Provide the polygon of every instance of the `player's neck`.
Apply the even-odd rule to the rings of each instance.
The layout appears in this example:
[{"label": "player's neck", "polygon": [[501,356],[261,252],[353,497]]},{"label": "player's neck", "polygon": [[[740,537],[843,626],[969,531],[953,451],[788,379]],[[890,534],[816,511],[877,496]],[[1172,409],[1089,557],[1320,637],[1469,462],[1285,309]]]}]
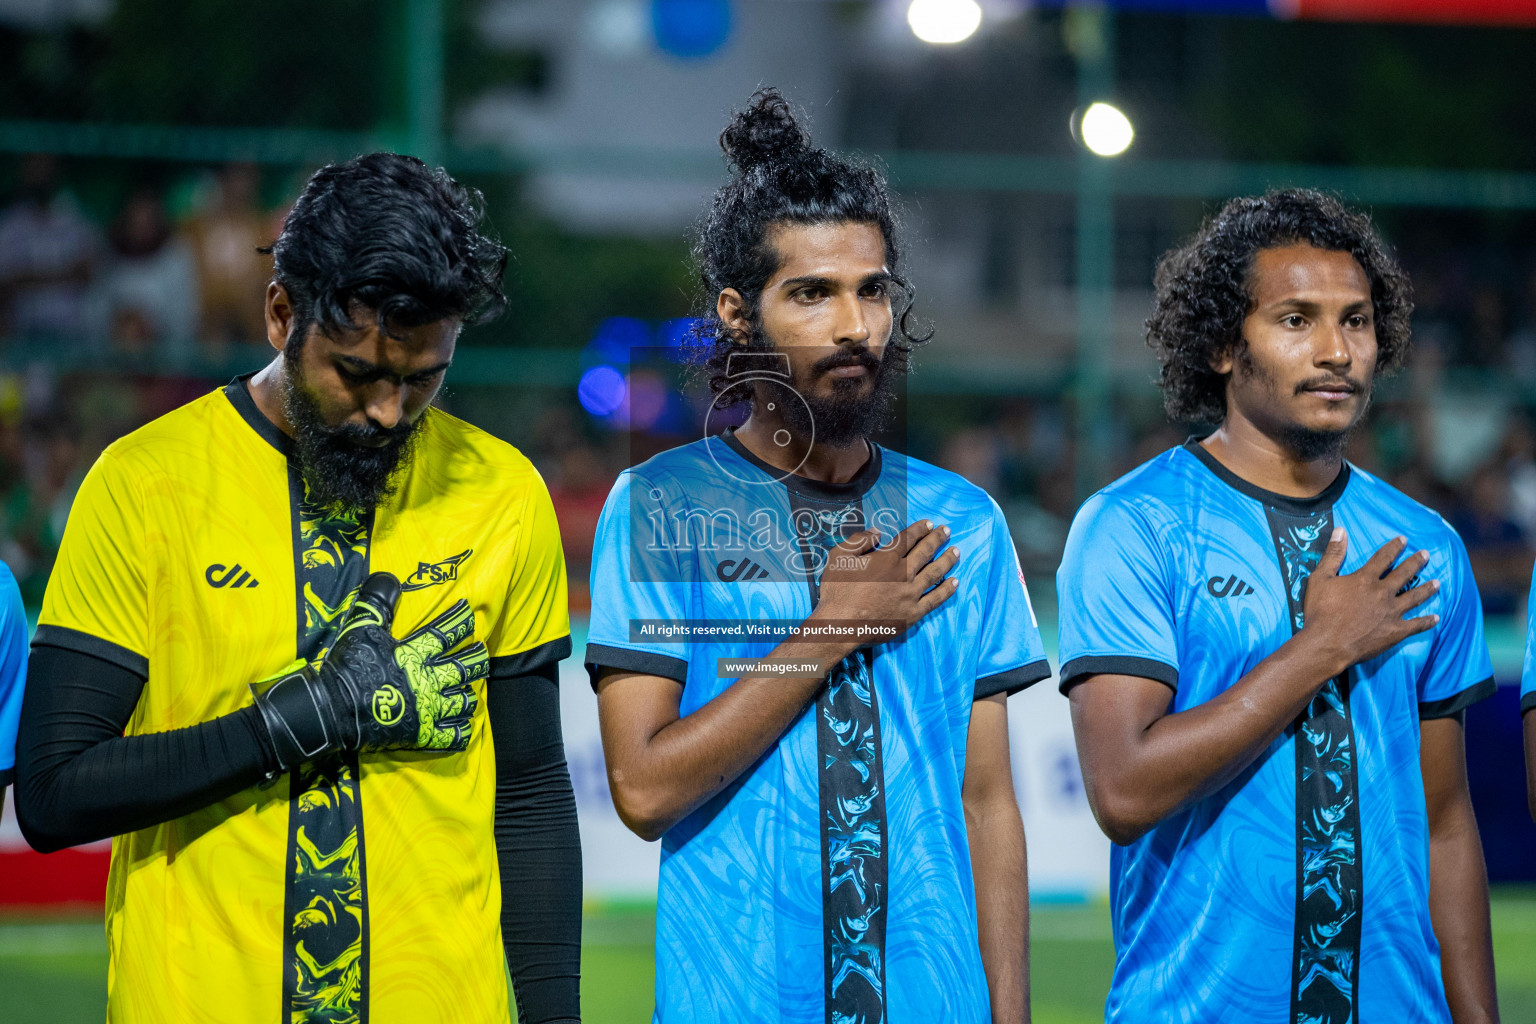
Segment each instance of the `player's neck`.
[{"label": "player's neck", "polygon": [[[793,438],[785,445],[776,444],[772,438],[783,428],[781,423],[755,411],[735,433],[736,438],[756,457],[773,468],[822,483],[843,484],[852,481],[872,458],[872,447],[863,438],[844,448],[836,448],[821,444],[806,445]],[[791,436],[793,432],[785,432],[785,436]]]},{"label": "player's neck", "polygon": [[285,412],[283,400],[283,389],[285,370],[283,359],[281,354],[247,381],[250,394],[258,410],[285,434],[292,436],[293,430]]},{"label": "player's neck", "polygon": [[1265,433],[1241,416],[1229,415],[1215,432],[1201,442],[1204,448],[1232,473],[1256,487],[1292,498],[1311,498],[1323,492],[1339,476],[1344,457],[1341,448],[1310,456],[1300,453],[1281,439]]}]

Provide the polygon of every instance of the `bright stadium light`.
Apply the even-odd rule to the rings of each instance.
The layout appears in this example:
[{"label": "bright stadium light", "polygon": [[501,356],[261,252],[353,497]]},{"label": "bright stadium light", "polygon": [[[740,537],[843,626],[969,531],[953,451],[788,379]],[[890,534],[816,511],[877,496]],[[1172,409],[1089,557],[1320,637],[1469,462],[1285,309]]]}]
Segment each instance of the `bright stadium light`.
[{"label": "bright stadium light", "polygon": [[955,44],[963,41],[975,33],[982,20],[982,10],[976,0],[913,0],[908,9],[908,23],[917,38],[931,44]]},{"label": "bright stadium light", "polygon": [[1126,115],[1115,106],[1102,102],[1095,102],[1089,106],[1083,115],[1080,123],[1081,139],[1084,145],[1095,154],[1106,157],[1118,156],[1128,149],[1134,138],[1134,128]]}]

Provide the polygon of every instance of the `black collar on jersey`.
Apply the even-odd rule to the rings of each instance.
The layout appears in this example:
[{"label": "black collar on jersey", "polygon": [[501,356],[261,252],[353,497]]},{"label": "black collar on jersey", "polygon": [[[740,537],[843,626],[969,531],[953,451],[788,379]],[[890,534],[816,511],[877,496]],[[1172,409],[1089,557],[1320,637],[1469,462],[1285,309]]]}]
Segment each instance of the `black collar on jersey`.
[{"label": "black collar on jersey", "polygon": [[831,501],[849,501],[862,497],[879,478],[882,464],[881,446],[867,440],[871,456],[850,481],[841,484],[819,481],[793,474],[786,474],[783,470],[768,464],[749,451],[735,435],[735,428],[728,428],[718,436],[728,446],[750,464],[775,478],[781,480],[789,487],[806,496]]},{"label": "black collar on jersey", "polygon": [[1347,461],[1343,462],[1341,470],[1332,482],[1319,493],[1309,498],[1300,498],[1284,495],[1261,488],[1235,474],[1218,460],[1200,442],[1204,439],[1191,436],[1183,445],[1191,453],[1222,481],[1242,493],[1280,511],[1299,516],[1309,516],[1335,504],[1347,485],[1352,471]]},{"label": "black collar on jersey", "polygon": [[292,440],[260,411],[249,391],[248,382],[254,375],[255,371],[234,377],[222,390],[242,418],[260,437],[286,456],[292,451]]}]

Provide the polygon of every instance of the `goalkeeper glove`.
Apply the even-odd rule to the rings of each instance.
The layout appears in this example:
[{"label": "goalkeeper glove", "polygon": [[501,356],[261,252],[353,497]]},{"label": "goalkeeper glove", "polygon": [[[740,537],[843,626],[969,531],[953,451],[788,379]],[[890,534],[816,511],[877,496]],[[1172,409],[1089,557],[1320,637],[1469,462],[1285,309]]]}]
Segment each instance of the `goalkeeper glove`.
[{"label": "goalkeeper glove", "polygon": [[382,572],[370,575],[359,590],[329,653],[318,667],[306,665],[284,675],[255,696],[282,771],[331,751],[425,750],[462,751],[468,746],[477,699],[470,684],[488,674],[489,656],[483,643],[475,642],[455,653],[448,653],[474,634],[475,617],[464,599],[401,641],[389,632],[402,586],[393,574]]}]

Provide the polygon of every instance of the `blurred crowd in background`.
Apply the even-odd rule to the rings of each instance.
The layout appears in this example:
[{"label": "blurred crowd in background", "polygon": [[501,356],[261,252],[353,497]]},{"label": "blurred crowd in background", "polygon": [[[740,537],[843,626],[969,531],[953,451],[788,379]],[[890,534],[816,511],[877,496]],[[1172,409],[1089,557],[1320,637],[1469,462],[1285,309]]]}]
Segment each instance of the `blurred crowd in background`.
[{"label": "blurred crowd in background", "polygon": [[14,570],[29,608],[39,605],[76,487],[99,451],[119,435],[207,390],[211,382],[184,368],[239,361],[235,349],[265,346],[262,300],[271,264],[255,250],[275,237],[281,218],[257,203],[258,172],[250,165],[232,166],[200,176],[186,195],[173,197],[150,185],[135,187],[108,219],[94,219],[61,180],[59,160],[47,154],[32,154],[17,162],[14,193],[0,211],[0,334],[11,348],[10,368],[0,375],[0,557]]},{"label": "blurred crowd in background", "polygon": [[[180,176],[173,185],[132,185],[105,214],[89,212],[69,187],[54,157],[34,155],[12,161],[10,194],[0,211],[0,337],[8,340],[0,387],[0,558],[11,566],[32,609],[40,600],[76,487],[98,453],[116,437],[223,382],[231,368],[253,370],[270,358],[261,305],[271,263],[256,250],[276,237],[285,208],[252,165],[233,165]],[[1522,614],[1536,546],[1536,430],[1527,396],[1536,377],[1536,251],[1501,260],[1496,275],[1481,272],[1489,255],[1463,245],[1403,254],[1419,296],[1410,369],[1382,385],[1369,420],[1352,441],[1350,459],[1443,514],[1458,530],[1470,553],[1485,610],[1491,617]],[[1028,396],[948,395],[916,390],[905,398],[900,447],[967,477],[994,495],[1008,515],[1025,570],[1039,595],[1048,595],[1071,517],[1084,494],[1105,480],[1081,481],[1071,397],[1040,388]],[[534,460],[551,487],[565,536],[575,609],[584,607],[592,532],[615,474],[650,452],[690,440],[675,427],[636,433],[585,411],[573,387],[487,388],[450,377],[444,405],[516,443]],[[1120,386],[1105,423],[1095,426],[1107,480],[1185,439],[1200,425],[1170,425],[1147,376]],[[936,342],[918,354],[915,373],[946,360],[944,324]],[[1463,374],[1504,387],[1453,386]],[[680,238],[674,255],[681,268],[686,252]]]}]

